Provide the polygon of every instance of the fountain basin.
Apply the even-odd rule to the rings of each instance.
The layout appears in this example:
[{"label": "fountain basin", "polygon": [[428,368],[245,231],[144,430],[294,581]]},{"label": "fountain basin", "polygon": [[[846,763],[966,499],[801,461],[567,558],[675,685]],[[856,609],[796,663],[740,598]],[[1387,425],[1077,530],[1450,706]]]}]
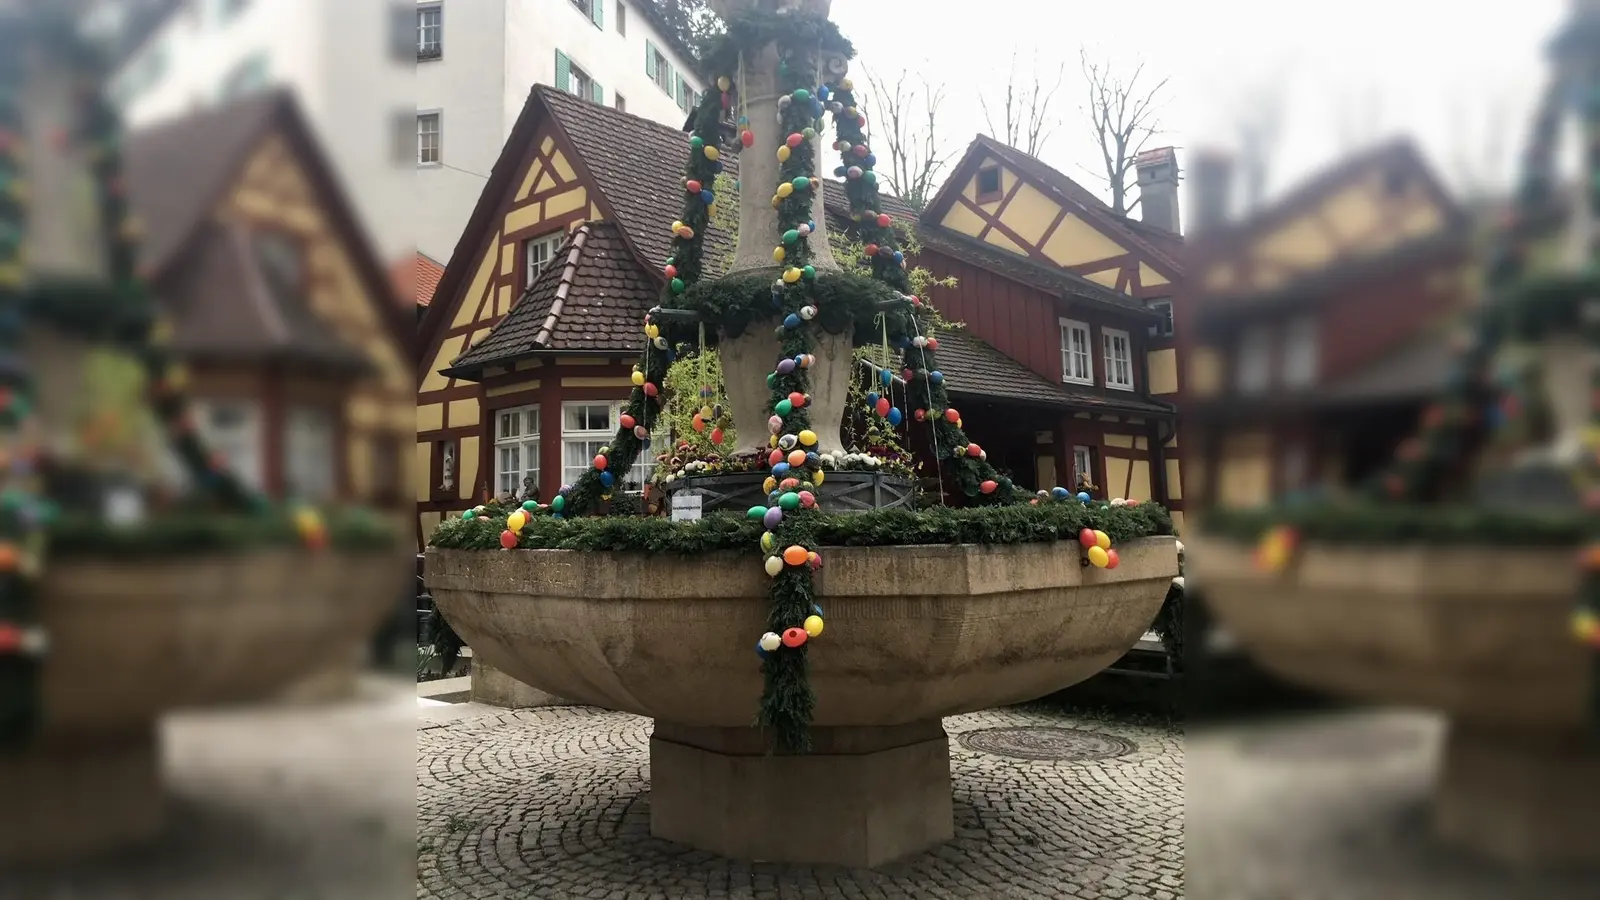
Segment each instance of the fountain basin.
[{"label": "fountain basin", "polygon": [[[825,565],[814,578],[827,625],[808,655],[808,672],[816,697],[812,755],[774,756],[754,722],[763,685],[754,639],[766,630],[770,583],[753,554],[725,552],[690,558],[548,550],[496,552],[429,549],[426,578],[440,611],[481,658],[517,679],[569,700],[656,718],[651,750],[653,834],[733,857],[871,867],[935,845],[953,835],[948,748],[940,717],[1037,698],[1096,674],[1133,646],[1155,616],[1178,567],[1174,537],[1151,537],[1118,544],[1122,564],[1115,570],[1084,568],[1072,543],[820,548]],[[764,803],[751,798],[781,794],[794,802]]]},{"label": "fountain basin", "polygon": [[51,567],[41,585],[43,624],[52,638],[51,654],[42,667],[40,690],[43,720],[37,737],[20,751],[0,753],[0,789],[13,813],[0,820],[0,863],[47,863],[82,857],[155,836],[163,824],[158,719],[168,711],[267,700],[334,652],[360,644],[389,612],[408,575],[404,554],[266,550],[133,560],[77,559]]},{"label": "fountain basin", "polygon": [[1263,667],[1294,682],[1373,702],[1434,708],[1448,715],[1451,723],[1434,804],[1434,826],[1440,837],[1504,862],[1531,865],[1600,865],[1600,846],[1580,836],[1600,833],[1600,813],[1575,785],[1600,783],[1600,749],[1589,734],[1589,651],[1570,636],[1570,616],[1580,577],[1570,547],[1524,548],[1460,545],[1370,546],[1307,542],[1283,572],[1264,572],[1253,563],[1254,545],[1201,533],[1185,536],[1192,584],[1202,587],[1209,609]]}]

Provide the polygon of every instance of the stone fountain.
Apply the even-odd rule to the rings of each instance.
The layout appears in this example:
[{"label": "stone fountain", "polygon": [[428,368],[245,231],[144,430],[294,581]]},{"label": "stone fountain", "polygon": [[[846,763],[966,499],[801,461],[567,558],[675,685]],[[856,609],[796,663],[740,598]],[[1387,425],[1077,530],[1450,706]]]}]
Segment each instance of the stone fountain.
[{"label": "stone fountain", "polygon": [[[810,754],[775,754],[770,734],[751,726],[763,693],[763,676],[749,639],[766,630],[773,582],[751,556],[727,551],[690,557],[635,552],[427,550],[427,580],[438,608],[480,659],[520,681],[570,700],[650,717],[651,825],[653,835],[736,858],[871,867],[928,849],[954,836],[949,747],[941,717],[1040,697],[1090,676],[1125,654],[1153,620],[1179,567],[1174,537],[1123,541],[1118,569],[1096,569],[1082,563],[1076,544],[818,547],[828,564],[811,575],[816,602],[827,607],[828,631],[807,657],[807,678],[815,694]],[[777,51],[768,46],[745,48],[742,86],[757,144],[743,156],[739,254],[731,274],[778,276],[770,257],[777,225],[761,186],[777,180],[772,122],[776,120]],[[736,426],[744,436],[767,434],[766,379],[780,350],[770,331],[760,328],[721,344]],[[850,336],[819,335],[812,385],[814,426],[823,449],[836,448],[852,363]],[[827,14],[829,2],[713,2],[724,17],[751,9]],[[821,270],[837,269],[828,248],[820,190],[814,205],[813,262]]]}]

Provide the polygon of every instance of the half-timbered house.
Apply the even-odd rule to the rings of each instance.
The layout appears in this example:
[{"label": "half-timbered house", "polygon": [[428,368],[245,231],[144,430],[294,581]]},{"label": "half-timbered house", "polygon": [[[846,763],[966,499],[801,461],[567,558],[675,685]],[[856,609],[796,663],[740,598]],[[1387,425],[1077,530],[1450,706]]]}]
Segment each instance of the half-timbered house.
[{"label": "half-timbered house", "polygon": [[[992,462],[998,456],[1020,483],[1038,486],[1071,485],[1085,474],[1109,496],[1153,500],[1169,505],[1181,522],[1183,501],[1175,404],[1179,368],[1172,326],[1172,299],[1182,276],[1175,155],[1169,147],[1141,156],[1138,169],[1147,212],[1144,222],[1115,213],[1093,193],[1034,157],[980,134],[921,216],[917,232],[923,248],[917,261],[940,277],[955,277],[958,287],[941,293],[936,303],[947,318],[965,323],[965,330],[943,339],[949,357],[973,370],[965,382],[985,395],[961,408],[971,434],[982,435]],[[989,362],[964,360],[970,348]]]},{"label": "half-timbered house", "polygon": [[[1424,404],[1445,387],[1451,354],[1447,326],[1475,295],[1469,223],[1411,142],[1397,139],[1347,159],[1243,219],[1204,230],[1192,242],[1191,291],[1177,309],[1178,334],[1189,361],[1182,394],[1186,420],[1194,425],[1189,454],[1191,484],[1209,502],[1248,507],[1300,489],[1340,490],[1376,470],[1413,428]],[[1205,168],[1225,180],[1226,158],[1218,158]],[[1224,184],[1200,192],[1220,200],[1228,195]]]},{"label": "half-timbered house", "polygon": [[365,235],[333,171],[290,92],[274,90],[135,131],[126,137],[125,176],[133,210],[145,229],[139,266],[172,329],[172,349],[187,366],[197,428],[247,482],[271,495],[327,502],[357,502],[405,513],[414,390],[409,362],[416,319]]}]

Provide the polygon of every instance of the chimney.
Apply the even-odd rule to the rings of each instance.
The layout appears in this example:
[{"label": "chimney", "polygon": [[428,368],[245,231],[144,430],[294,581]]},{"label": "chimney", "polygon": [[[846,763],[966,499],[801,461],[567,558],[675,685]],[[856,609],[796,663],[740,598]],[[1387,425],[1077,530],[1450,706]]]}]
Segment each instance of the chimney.
[{"label": "chimney", "polygon": [[1162,147],[1138,153],[1134,160],[1140,192],[1141,216],[1143,222],[1176,234],[1181,232],[1178,190],[1179,174],[1175,150],[1171,147]]},{"label": "chimney", "polygon": [[1191,157],[1190,195],[1192,202],[1190,231],[1200,231],[1220,224],[1229,218],[1234,160],[1227,152],[1213,148],[1199,149]]}]

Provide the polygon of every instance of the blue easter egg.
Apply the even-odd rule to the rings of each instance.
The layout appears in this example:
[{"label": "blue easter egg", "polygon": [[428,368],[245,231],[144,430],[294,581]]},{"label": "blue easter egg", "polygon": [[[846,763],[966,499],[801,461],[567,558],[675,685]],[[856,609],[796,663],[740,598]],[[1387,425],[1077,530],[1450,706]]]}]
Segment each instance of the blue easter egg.
[{"label": "blue easter egg", "polygon": [[1070,492],[1065,487],[1057,486],[1051,490],[1051,496],[1058,500],[1067,498],[1070,496]]},{"label": "blue easter egg", "polygon": [[932,383],[939,384],[937,383],[942,383],[944,377],[941,371],[937,370],[929,372],[928,377]]},{"label": "blue easter egg", "polygon": [[845,177],[847,173],[847,167],[840,165],[834,171],[835,177]]},{"label": "blue easter egg", "polygon": [[865,159],[866,167],[870,168],[875,166],[877,159],[875,154],[869,153]]},{"label": "blue easter egg", "polygon": [[600,472],[600,480],[602,486],[609,488],[614,484],[614,478],[613,473],[608,470]]},{"label": "blue easter egg", "polygon": [[880,382],[886,387],[891,386],[893,379],[893,374],[888,368],[880,369]]},{"label": "blue easter egg", "polygon": [[711,190],[707,189],[708,190],[702,190],[700,196],[703,202],[707,205],[712,204],[715,200],[715,195]]},{"label": "blue easter egg", "polygon": [[876,391],[868,392],[867,399],[868,406],[875,406],[880,398],[880,396]]},{"label": "blue easter egg", "polygon": [[784,328],[794,329],[800,326],[801,320],[798,314],[790,313],[784,320]]},{"label": "blue easter egg", "polygon": [[893,255],[894,260],[896,263],[900,263],[904,261],[904,256],[903,252],[896,250]]},{"label": "blue easter egg", "polygon": [[790,467],[788,463],[780,461],[772,466],[772,474],[776,477],[781,477],[788,473]]},{"label": "blue easter egg", "polygon": [[1092,500],[1091,495],[1087,492],[1080,491],[1077,495],[1077,499],[1086,504]]},{"label": "blue easter egg", "polygon": [[820,457],[818,453],[814,451],[809,451],[806,455],[807,463],[814,464],[820,462]]},{"label": "blue easter egg", "polygon": [[896,426],[900,424],[903,418],[902,412],[897,408],[891,408],[887,418],[890,424]]}]

